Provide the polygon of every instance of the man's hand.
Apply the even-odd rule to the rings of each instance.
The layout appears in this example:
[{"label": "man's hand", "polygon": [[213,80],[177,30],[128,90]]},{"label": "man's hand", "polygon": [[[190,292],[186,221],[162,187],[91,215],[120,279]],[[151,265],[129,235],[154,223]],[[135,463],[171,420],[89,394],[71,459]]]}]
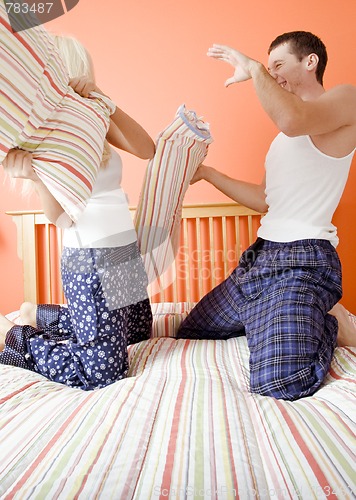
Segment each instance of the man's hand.
[{"label": "man's hand", "polygon": [[32,154],[26,151],[19,149],[10,149],[7,155],[4,159],[2,163],[5,172],[12,178],[17,178],[28,179],[37,182],[39,178],[34,170],[32,166]]},{"label": "man's hand", "polygon": [[190,185],[192,185],[201,180],[205,179],[205,178],[204,174],[207,167],[203,164],[199,165],[195,173],[190,181]]},{"label": "man's hand", "polygon": [[232,48],[227,46],[214,44],[213,47],[209,48],[207,55],[214,58],[224,61],[230,64],[234,67],[235,71],[233,77],[229,78],[225,83],[226,87],[234,83],[242,82],[252,78],[252,68],[255,64],[259,64],[258,62],[252,59],[238,51]]}]

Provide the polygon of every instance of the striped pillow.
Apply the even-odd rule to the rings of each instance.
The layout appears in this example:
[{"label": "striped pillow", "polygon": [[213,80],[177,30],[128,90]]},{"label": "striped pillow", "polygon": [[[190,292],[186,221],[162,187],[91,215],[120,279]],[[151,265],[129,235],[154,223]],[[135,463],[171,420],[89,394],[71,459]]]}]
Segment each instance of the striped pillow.
[{"label": "striped pillow", "polygon": [[82,211],[90,194],[102,157],[104,140],[109,124],[109,117],[112,110],[108,103],[97,97],[85,99],[74,92],[68,85],[69,78],[63,63],[50,34],[41,26],[14,33],[10,25],[3,0],[0,0],[0,57],[1,61],[0,84],[1,97],[0,108],[0,163],[10,148],[18,147],[34,154],[33,165],[39,176],[72,219],[76,220]]},{"label": "striped pillow", "polygon": [[161,303],[152,303],[151,306],[153,317],[153,321],[151,334],[151,338],[160,337],[171,337],[176,338],[177,332],[182,321],[186,318],[193,307],[194,307],[195,303],[184,302],[174,303],[163,302]]},{"label": "striped pillow", "polygon": [[159,134],[156,143],[156,151],[155,155],[148,165],[134,220],[141,252],[150,283],[155,282],[168,268],[172,263],[178,250],[182,203],[186,191],[195,172],[206,156],[209,145],[212,141],[208,125],[196,116],[195,112],[186,109],[185,105],[181,104],[172,123]]}]

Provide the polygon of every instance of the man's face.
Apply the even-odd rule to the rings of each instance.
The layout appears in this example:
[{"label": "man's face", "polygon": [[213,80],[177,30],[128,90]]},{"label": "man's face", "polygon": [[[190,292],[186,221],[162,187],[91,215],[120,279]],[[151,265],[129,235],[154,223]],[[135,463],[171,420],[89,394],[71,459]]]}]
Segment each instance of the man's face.
[{"label": "man's face", "polygon": [[268,70],[271,75],[281,87],[292,93],[298,94],[298,91],[302,85],[303,79],[303,69],[305,66],[305,60],[299,61],[297,57],[292,53],[289,47],[289,43],[284,43],[271,51],[268,61]]}]

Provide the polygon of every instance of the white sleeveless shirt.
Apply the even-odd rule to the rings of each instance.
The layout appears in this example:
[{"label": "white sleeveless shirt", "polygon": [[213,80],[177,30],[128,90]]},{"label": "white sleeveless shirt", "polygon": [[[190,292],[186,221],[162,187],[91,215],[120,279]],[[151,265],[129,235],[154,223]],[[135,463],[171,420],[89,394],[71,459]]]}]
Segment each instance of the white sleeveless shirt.
[{"label": "white sleeveless shirt", "polygon": [[122,169],[122,163],[121,158],[115,150],[111,149],[111,157],[107,165],[99,169],[96,181],[93,187],[92,194],[83,212],[77,222],[70,227],[64,230],[63,243],[64,247],[85,248],[94,248],[115,247],[127,245],[137,240],[137,237],[132,218],[130,213],[126,193],[121,189]]},{"label": "white sleeveless shirt", "polygon": [[304,239],[320,239],[329,240],[335,248],[338,243],[337,230],[331,221],[342,195],[347,179],[354,152],[342,158],[331,157],[321,152],[313,143],[309,136],[289,137],[280,132],[272,143],[266,158],[266,202],[269,208],[267,214],[262,218],[261,225],[258,231],[258,236],[264,239],[277,242],[288,242]]}]

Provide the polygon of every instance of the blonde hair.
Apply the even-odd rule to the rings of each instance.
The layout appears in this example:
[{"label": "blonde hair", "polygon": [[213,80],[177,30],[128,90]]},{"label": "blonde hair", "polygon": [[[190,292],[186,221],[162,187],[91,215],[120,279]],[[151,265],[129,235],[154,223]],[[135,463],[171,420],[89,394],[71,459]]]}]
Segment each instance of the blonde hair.
[{"label": "blonde hair", "polygon": [[74,78],[82,76],[86,76],[95,82],[95,78],[92,60],[86,48],[75,38],[71,36],[54,35],[54,42],[61,56],[70,78]]}]

